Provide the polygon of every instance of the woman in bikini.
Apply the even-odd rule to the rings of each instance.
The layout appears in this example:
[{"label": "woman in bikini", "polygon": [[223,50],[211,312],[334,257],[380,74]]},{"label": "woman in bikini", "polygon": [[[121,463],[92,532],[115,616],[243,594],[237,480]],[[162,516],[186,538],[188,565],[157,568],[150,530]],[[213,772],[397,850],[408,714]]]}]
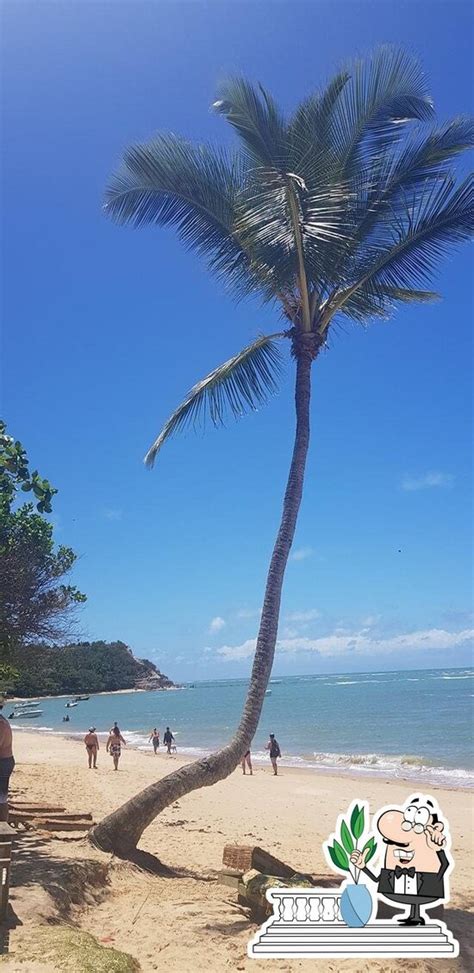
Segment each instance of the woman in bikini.
[{"label": "woman in bikini", "polygon": [[106,751],[109,752],[113,759],[114,769],[116,772],[118,769],[118,765],[121,753],[121,743],[126,746],[126,742],[120,732],[120,730],[117,725],[115,725],[110,732],[106,747]]},{"label": "woman in bikini", "polygon": [[94,727],[91,727],[85,736],[84,741],[88,757],[88,764],[89,768],[97,769],[97,756],[99,748],[99,741]]}]

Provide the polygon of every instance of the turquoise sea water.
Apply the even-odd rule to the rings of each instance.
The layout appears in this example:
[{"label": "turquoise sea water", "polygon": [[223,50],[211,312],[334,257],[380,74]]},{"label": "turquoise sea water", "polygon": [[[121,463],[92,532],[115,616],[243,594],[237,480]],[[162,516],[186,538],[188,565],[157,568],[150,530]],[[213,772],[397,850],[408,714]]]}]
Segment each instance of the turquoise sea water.
[{"label": "turquoise sea water", "polygon": [[[474,669],[431,670],[283,677],[275,677],[271,682],[252,750],[254,760],[268,760],[264,748],[270,731],[277,735],[283,755],[282,763],[341,773],[358,773],[409,778],[426,783],[465,787],[474,786],[473,716],[474,688]],[[246,680],[200,682],[175,691],[93,696],[73,709],[65,710],[65,699],[44,699],[40,701],[41,716],[34,720],[12,719],[12,728],[81,735],[92,724],[103,733],[117,720],[129,745],[148,749],[147,736],[155,725],[163,732],[168,724],[174,733],[179,753],[190,756],[208,753],[230,739],[238,721],[246,691]],[[70,714],[70,723],[66,725],[61,721],[66,712]]]}]

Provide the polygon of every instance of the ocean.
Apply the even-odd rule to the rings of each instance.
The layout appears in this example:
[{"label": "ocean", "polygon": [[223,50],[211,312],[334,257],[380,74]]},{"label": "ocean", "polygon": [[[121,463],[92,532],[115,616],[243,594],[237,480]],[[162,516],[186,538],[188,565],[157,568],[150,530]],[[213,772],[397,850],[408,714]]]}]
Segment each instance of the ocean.
[{"label": "ocean", "polygon": [[[276,676],[271,680],[252,750],[254,762],[269,761],[264,748],[270,732],[274,732],[282,750],[282,764],[347,774],[353,773],[410,779],[429,788],[432,784],[465,788],[474,786],[473,710],[474,688],[474,669],[431,670],[281,677]],[[117,720],[129,746],[148,749],[148,733],[156,725],[162,733],[167,725],[172,729],[179,753],[191,757],[209,753],[230,739],[237,724],[244,700],[247,682],[243,679],[204,681],[172,691],[96,695],[72,709],[65,709],[65,698],[44,699],[40,701],[41,716],[36,719],[12,719],[12,729],[81,736],[90,725],[103,734]],[[66,726],[61,720],[67,712],[71,721]],[[11,712],[6,704],[4,714]]]}]

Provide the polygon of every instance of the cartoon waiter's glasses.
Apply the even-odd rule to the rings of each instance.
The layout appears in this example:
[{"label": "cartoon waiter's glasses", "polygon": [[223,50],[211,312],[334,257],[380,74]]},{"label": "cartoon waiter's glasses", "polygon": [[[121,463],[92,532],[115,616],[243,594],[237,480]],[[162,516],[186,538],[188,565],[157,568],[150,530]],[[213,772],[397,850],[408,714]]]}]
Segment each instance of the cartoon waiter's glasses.
[{"label": "cartoon waiter's glasses", "polygon": [[425,831],[425,829],[429,821],[431,814],[428,807],[417,807],[413,805],[409,805],[404,812],[404,819],[401,824],[402,830],[407,831],[414,830],[414,832],[419,834]]}]

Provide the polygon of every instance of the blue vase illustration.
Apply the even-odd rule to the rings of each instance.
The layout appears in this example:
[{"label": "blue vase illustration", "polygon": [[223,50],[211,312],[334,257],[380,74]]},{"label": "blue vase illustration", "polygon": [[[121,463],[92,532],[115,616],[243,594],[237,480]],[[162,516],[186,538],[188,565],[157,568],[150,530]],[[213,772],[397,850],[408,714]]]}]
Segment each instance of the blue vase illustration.
[{"label": "blue vase illustration", "polygon": [[348,882],[341,896],[340,903],[340,909],[342,917],[347,926],[352,927],[364,927],[370,920],[373,908],[373,901],[369,889],[363,884],[349,884]]}]

